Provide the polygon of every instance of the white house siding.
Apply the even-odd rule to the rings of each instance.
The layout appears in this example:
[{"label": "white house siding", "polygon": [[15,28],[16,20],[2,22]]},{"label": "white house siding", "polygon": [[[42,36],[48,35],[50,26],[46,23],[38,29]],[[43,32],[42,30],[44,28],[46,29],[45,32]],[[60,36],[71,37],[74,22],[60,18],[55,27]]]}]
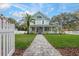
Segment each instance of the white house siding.
[{"label": "white house siding", "polygon": [[[41,12],[38,12],[32,16],[32,19],[34,19],[36,21],[33,23],[32,22],[30,23],[30,30],[32,32],[32,31],[36,33],[38,30],[41,30],[40,32],[42,31],[44,34],[46,27],[50,29],[47,31],[46,32],[48,32],[51,31],[51,26],[49,25],[49,22],[50,22],[50,18],[47,17],[48,17],[41,13]],[[33,28],[34,28],[34,29]],[[38,29],[39,28],[39,29]],[[41,28],[41,29],[40,29]]]},{"label": "white house siding", "polygon": [[45,25],[49,25],[50,20],[49,22],[49,20],[44,20],[44,23]]}]

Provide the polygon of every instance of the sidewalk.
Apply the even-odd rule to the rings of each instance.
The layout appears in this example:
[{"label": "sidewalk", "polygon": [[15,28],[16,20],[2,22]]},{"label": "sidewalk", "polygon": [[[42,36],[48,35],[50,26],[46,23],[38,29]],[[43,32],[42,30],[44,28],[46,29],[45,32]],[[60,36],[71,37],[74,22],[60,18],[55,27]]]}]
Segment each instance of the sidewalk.
[{"label": "sidewalk", "polygon": [[27,48],[23,55],[24,56],[60,56],[62,55],[58,52],[60,51],[57,51],[54,47],[49,44],[51,43],[48,43],[48,42],[43,35],[37,35],[32,43],[29,48]]}]

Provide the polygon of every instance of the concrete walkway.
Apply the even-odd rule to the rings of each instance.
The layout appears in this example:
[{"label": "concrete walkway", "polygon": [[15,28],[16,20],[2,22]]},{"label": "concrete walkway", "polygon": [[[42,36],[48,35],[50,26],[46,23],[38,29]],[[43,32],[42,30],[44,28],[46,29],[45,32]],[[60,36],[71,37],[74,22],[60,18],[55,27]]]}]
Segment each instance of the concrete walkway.
[{"label": "concrete walkway", "polygon": [[60,51],[57,51],[54,47],[50,45],[43,35],[37,35],[32,43],[29,48],[27,48],[23,55],[24,56],[60,56],[62,55],[58,52]]}]

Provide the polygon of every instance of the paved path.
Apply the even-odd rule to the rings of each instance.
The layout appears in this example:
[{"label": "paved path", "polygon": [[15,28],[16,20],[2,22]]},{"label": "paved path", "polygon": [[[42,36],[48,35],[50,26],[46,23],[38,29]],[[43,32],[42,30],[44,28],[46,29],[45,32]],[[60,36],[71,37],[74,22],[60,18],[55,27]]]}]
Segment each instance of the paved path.
[{"label": "paved path", "polygon": [[57,51],[54,47],[50,45],[43,35],[37,35],[32,43],[29,48],[27,48],[23,55],[24,56],[60,56],[62,55],[58,52],[60,51]]}]

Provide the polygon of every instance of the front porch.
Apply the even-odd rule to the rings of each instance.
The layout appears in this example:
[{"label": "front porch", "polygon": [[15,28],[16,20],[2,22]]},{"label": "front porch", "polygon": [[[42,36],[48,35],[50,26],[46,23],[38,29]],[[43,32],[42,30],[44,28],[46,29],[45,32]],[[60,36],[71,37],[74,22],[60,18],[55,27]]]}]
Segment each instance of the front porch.
[{"label": "front porch", "polygon": [[29,30],[30,28],[30,33],[42,34],[52,32],[54,32],[54,27],[50,26],[46,26],[42,25],[43,26],[30,26]]}]

